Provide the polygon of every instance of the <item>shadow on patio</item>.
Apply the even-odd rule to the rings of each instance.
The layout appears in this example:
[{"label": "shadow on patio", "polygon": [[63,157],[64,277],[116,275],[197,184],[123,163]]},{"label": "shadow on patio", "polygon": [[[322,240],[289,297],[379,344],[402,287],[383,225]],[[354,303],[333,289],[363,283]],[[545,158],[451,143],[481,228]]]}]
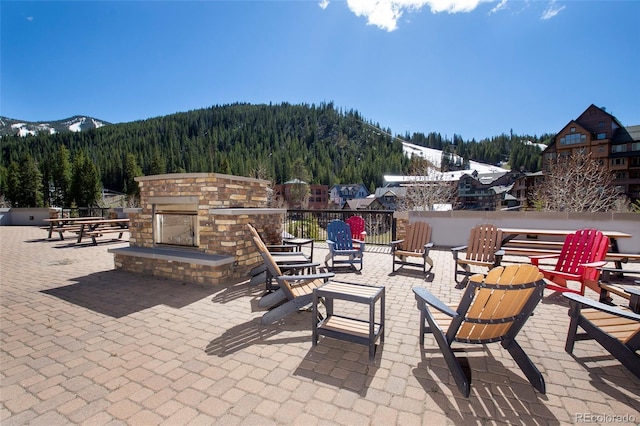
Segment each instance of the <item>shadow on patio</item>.
[{"label": "shadow on patio", "polygon": [[159,305],[163,305],[177,309],[182,308],[206,297],[215,292],[216,288],[184,283],[113,270],[100,272],[72,279],[76,283],[60,287],[43,290],[41,292],[102,314],[116,318],[120,318]]}]

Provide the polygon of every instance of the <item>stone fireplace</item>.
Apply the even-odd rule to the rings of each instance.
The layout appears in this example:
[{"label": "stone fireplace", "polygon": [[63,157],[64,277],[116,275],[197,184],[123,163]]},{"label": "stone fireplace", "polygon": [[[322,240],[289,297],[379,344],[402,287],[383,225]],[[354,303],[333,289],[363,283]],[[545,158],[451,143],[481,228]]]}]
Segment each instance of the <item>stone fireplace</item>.
[{"label": "stone fireplace", "polygon": [[267,191],[268,181],[257,179],[213,173],[190,173],[147,176],[135,178],[140,187],[141,208],[126,210],[130,219],[130,247],[108,250],[113,253],[116,269],[165,277],[177,280],[207,284],[217,284],[245,278],[250,270],[262,261],[249,236],[246,224],[251,223],[259,229],[267,230],[274,235],[281,235],[286,210],[267,208]]}]

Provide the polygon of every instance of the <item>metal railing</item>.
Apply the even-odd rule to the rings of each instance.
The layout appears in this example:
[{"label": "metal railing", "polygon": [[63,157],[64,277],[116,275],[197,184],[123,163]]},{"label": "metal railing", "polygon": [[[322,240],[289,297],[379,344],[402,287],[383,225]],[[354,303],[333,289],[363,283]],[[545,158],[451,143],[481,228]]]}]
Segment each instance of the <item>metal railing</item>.
[{"label": "metal railing", "polygon": [[326,231],[328,223],[334,219],[345,220],[352,216],[357,215],[362,216],[365,221],[365,229],[367,233],[366,243],[377,245],[387,245],[396,239],[396,226],[393,216],[394,211],[386,210],[360,210],[356,211],[348,210],[323,210],[289,209],[286,215],[284,227],[284,231],[294,236],[304,238],[311,238],[315,240],[322,241],[326,240]]},{"label": "metal railing", "polygon": [[63,208],[62,213],[63,217],[108,217],[110,208],[91,207],[78,207],[76,208]]}]

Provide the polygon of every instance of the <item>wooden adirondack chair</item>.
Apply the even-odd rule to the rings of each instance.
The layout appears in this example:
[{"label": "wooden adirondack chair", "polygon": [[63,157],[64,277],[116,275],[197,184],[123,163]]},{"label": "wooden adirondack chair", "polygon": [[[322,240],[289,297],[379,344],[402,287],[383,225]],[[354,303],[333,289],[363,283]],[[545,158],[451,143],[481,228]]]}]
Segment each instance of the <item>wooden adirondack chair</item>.
[{"label": "wooden adirondack chair", "polygon": [[366,226],[364,218],[357,216],[352,216],[344,221],[350,226],[352,234],[352,240],[365,241],[367,233],[366,232]]},{"label": "wooden adirondack chair", "polygon": [[[547,288],[561,292],[572,292],[584,295],[586,286],[599,293],[600,289],[598,285],[599,272],[598,268],[606,264],[605,258],[609,247],[609,238],[603,235],[601,231],[594,229],[581,229],[572,234],[567,235],[560,254],[530,256],[531,264],[538,266],[541,259],[558,259],[555,265],[549,269],[541,267],[541,271],[551,283],[547,283]],[[566,281],[575,281],[580,283],[580,290],[569,289]]]},{"label": "wooden adirondack chair", "polygon": [[533,265],[523,264],[492,268],[485,277],[481,274],[472,276],[456,310],[444,304],[424,288],[413,288],[420,313],[420,344],[424,346],[424,334],[432,333],[463,396],[468,397],[470,392],[470,380],[451,347],[453,342],[472,344],[484,344],[498,342],[509,352],[530,382],[540,392],[545,394],[545,382],[540,372],[516,341],[516,336],[532,313],[542,297],[545,284],[542,273]]},{"label": "wooden adirondack chair", "polygon": [[[640,314],[598,302],[573,293],[563,293],[564,297],[568,298],[570,304],[569,315],[571,319],[568,332],[565,351],[572,354],[576,340],[594,339],[614,357],[618,360],[637,377],[640,378],[640,356],[637,352],[640,348]],[[636,289],[630,289],[634,294],[639,295]],[[578,333],[578,327],[584,330],[584,333]]]},{"label": "wooden adirondack chair", "polygon": [[[276,281],[279,287],[277,291],[264,295],[260,300],[258,305],[263,308],[271,308],[268,312],[264,314],[261,320],[262,324],[272,324],[308,305],[312,302],[313,294],[313,290],[323,284],[336,274],[330,273],[302,274],[295,274],[287,275],[283,274],[281,267],[276,262],[274,258],[259,238],[253,237],[255,244],[259,247],[260,253],[270,274]],[[293,269],[297,265],[289,265],[288,268]]]},{"label": "wooden adirondack chair", "polygon": [[[258,251],[265,250],[269,251],[276,262],[284,273],[288,273],[292,271],[299,272],[315,272],[316,267],[320,265],[319,263],[312,263],[310,259],[301,252],[289,250],[296,247],[292,245],[276,245],[274,246],[265,244],[255,227],[251,224],[247,224],[252,240]],[[266,289],[269,293],[274,290],[272,283],[273,278],[265,263],[252,269],[249,273],[251,279],[249,284],[257,284],[261,282],[265,283]],[[271,252],[269,248],[274,248],[275,251]]]},{"label": "wooden adirondack chair", "polygon": [[[339,220],[332,220],[327,227],[327,241],[329,252],[325,261],[330,270],[334,270],[336,264],[347,264],[353,266],[359,264],[361,271],[363,264],[363,256],[365,245],[365,241],[353,240],[351,230],[349,226],[346,222]],[[329,261],[331,261],[331,265],[329,267]],[[358,244],[356,247],[354,243]]]},{"label": "wooden adirondack chair", "polygon": [[[391,253],[393,261],[392,272],[396,272],[396,264],[404,266],[422,266],[424,274],[426,271],[426,264],[430,265],[429,272],[433,267],[433,261],[429,256],[429,252],[433,245],[431,241],[431,226],[426,222],[413,222],[406,225],[406,234],[404,239],[391,242]],[[410,258],[422,258],[422,265],[408,260]]]},{"label": "wooden adirondack chair", "polygon": [[[505,251],[501,249],[502,239],[502,233],[494,224],[483,224],[475,226],[471,229],[467,245],[451,248],[454,260],[454,278],[456,283],[460,283],[457,275],[471,276],[470,266],[472,265],[484,267],[490,269],[500,265]],[[464,250],[464,257],[460,256]],[[463,268],[460,271],[459,267]]]}]

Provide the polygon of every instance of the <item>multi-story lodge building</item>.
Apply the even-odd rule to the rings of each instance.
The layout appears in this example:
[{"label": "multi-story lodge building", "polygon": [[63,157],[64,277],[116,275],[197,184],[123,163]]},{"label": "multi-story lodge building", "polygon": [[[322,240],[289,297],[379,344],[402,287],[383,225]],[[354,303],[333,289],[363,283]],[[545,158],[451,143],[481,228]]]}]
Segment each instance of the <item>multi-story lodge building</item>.
[{"label": "multi-story lodge building", "polygon": [[[282,184],[274,185],[274,199],[287,205],[288,208],[326,209],[328,206],[328,185],[309,184],[308,183],[295,179]],[[308,187],[309,192],[304,195],[304,187]]]},{"label": "multi-story lodge building", "polygon": [[640,199],[640,125],[625,127],[612,115],[592,104],[576,119],[569,122],[556,136],[543,152],[543,172],[548,172],[549,162],[565,156],[569,156],[575,152],[581,151],[588,154],[599,160],[600,164],[615,173],[615,185],[632,200]]}]

